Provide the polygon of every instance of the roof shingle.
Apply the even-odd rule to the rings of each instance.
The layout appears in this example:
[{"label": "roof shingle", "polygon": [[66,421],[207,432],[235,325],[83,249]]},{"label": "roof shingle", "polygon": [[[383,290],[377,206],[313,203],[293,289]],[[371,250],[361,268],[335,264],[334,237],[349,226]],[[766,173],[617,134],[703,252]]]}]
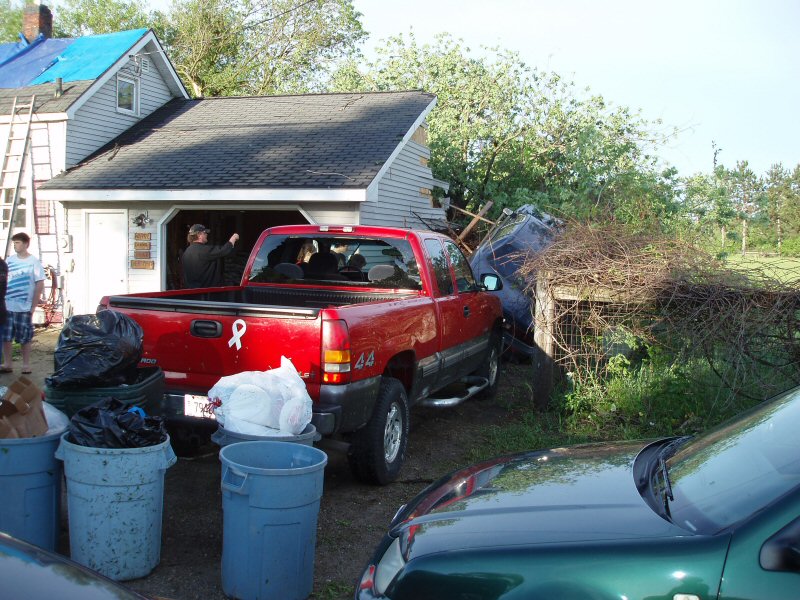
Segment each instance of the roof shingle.
[{"label": "roof shingle", "polygon": [[74,168],[44,184],[44,189],[172,189],[237,188],[256,189],[279,188],[366,188],[406,134],[434,100],[434,95],[418,91],[399,92],[215,98],[171,101]]}]

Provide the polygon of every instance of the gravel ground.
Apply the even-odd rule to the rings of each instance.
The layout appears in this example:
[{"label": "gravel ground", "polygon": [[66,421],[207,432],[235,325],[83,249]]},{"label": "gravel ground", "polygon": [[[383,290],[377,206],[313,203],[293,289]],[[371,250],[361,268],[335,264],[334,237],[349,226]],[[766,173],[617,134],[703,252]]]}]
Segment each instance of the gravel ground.
[{"label": "gravel ground", "polygon": [[[354,480],[349,471],[343,450],[324,442],[317,445],[329,455],[324,476],[324,490],[319,513],[312,599],[335,600],[351,598],[362,569],[397,509],[427,485],[451,469],[470,462],[470,450],[485,433],[487,425],[504,423],[513,418],[513,405],[530,401],[527,367],[507,364],[503,365],[501,389],[497,399],[483,402],[472,400],[451,409],[412,408],[410,441],[406,461],[399,481],[384,487],[364,485]],[[161,562],[148,577],[127,582],[128,586],[151,597],[178,600],[200,599],[212,600],[225,598],[221,588],[222,515],[218,448],[209,442],[192,457],[182,457],[166,472]],[[34,380],[42,384],[53,369],[52,352],[58,337],[58,328],[37,331],[33,349]],[[63,511],[60,552],[69,555],[66,506]],[[7,385],[14,376],[2,375],[0,385]]]}]

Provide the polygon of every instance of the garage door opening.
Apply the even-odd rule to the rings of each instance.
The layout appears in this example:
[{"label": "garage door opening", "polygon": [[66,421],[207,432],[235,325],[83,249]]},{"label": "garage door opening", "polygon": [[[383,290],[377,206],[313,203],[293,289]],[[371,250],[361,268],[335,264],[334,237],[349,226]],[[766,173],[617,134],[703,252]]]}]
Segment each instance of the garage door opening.
[{"label": "garage door opening", "polygon": [[239,285],[248,256],[264,229],[278,225],[305,224],[309,221],[297,210],[278,211],[238,210],[180,210],[166,226],[166,249],[167,289],[181,289],[183,285],[180,266],[180,258],[187,245],[187,237],[190,226],[197,223],[204,225],[211,230],[208,243],[214,245],[224,244],[233,233],[238,233],[240,238],[235,247],[235,253],[224,259],[224,273],[225,285]]}]

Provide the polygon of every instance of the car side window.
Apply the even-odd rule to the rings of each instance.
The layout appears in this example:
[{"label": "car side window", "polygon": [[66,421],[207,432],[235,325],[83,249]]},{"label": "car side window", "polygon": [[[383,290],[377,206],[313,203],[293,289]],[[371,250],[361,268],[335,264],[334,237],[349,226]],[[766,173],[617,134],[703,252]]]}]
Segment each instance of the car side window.
[{"label": "car side window", "polygon": [[452,294],[454,289],[449,266],[444,250],[441,243],[438,239],[426,239],[424,243],[434,275],[440,296],[444,296]]},{"label": "car side window", "polygon": [[457,289],[461,293],[469,291],[473,291],[477,289],[475,279],[470,266],[460,249],[453,242],[445,242],[445,247],[454,271],[455,272]]}]

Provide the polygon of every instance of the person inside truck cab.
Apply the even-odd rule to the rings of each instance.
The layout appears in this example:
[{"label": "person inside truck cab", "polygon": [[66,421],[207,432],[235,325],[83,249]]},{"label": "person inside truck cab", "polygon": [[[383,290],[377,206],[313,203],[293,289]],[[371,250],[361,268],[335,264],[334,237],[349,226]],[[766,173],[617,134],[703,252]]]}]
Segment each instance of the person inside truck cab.
[{"label": "person inside truck cab", "polygon": [[301,265],[301,266],[307,263],[312,255],[317,252],[317,248],[316,243],[312,240],[308,239],[303,242],[301,246],[297,257],[296,264]]},{"label": "person inside truck cab", "polygon": [[224,285],[223,268],[220,259],[233,253],[235,244],[239,238],[238,233],[233,233],[228,242],[220,246],[213,246],[208,244],[208,235],[211,231],[202,224],[195,224],[190,227],[187,237],[188,246],[182,255],[181,263],[185,288],[218,287]]},{"label": "person inside truck cab", "polygon": [[363,269],[366,265],[366,260],[364,256],[360,254],[353,254],[348,261],[345,267],[340,269],[340,273],[344,275],[349,279],[356,281],[367,281],[366,275],[363,271]]}]

